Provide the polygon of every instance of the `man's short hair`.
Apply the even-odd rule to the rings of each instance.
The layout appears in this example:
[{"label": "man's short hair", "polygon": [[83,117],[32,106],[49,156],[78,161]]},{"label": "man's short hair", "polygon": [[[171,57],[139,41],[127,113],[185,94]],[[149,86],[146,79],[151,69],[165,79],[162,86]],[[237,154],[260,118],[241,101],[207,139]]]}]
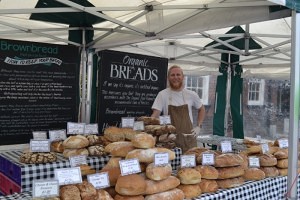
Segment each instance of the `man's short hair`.
[{"label": "man's short hair", "polygon": [[177,68],[181,69],[182,74],[183,76],[183,71],[181,67],[177,65],[175,65],[171,66],[168,70],[168,76],[169,78],[170,71],[175,68]]}]

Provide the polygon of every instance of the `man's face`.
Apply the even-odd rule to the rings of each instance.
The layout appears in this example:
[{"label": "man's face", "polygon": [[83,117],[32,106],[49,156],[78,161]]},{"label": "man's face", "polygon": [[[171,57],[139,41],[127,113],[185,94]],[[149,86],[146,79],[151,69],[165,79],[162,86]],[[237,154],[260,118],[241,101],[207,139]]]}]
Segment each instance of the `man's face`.
[{"label": "man's face", "polygon": [[182,88],[183,84],[183,80],[184,78],[182,70],[179,68],[172,68],[170,72],[168,78],[170,87],[174,90],[178,90]]}]

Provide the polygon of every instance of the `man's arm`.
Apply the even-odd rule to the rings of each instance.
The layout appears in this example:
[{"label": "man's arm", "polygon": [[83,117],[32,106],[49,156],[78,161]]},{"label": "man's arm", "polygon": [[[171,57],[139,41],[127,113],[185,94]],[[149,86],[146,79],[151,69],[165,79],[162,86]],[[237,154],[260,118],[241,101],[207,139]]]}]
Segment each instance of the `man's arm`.
[{"label": "man's arm", "polygon": [[159,117],[161,113],[162,112],[156,109],[153,109],[153,111],[151,117],[159,118]]},{"label": "man's arm", "polygon": [[198,112],[197,122],[197,126],[201,127],[204,119],[205,117],[205,108],[203,104],[199,109]]}]

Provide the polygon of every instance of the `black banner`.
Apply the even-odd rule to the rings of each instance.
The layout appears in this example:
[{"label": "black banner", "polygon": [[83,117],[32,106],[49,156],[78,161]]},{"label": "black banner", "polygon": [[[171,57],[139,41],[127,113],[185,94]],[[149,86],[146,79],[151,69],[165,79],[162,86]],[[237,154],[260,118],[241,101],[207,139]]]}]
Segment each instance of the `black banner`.
[{"label": "black banner", "polygon": [[66,122],[71,121],[77,121],[78,104],[79,52],[79,48],[69,46],[17,41],[5,40],[0,39],[0,130],[0,145],[13,144],[28,143],[32,136],[32,131],[45,131],[57,129],[66,129]]},{"label": "black banner", "polygon": [[120,126],[121,121],[121,117],[127,117],[148,116],[152,113],[151,108],[153,102],[159,91],[166,87],[167,68],[168,62],[167,58],[163,58],[113,51],[103,51],[98,53],[100,58],[99,67],[98,100],[98,115],[97,115],[100,134],[107,126]]}]

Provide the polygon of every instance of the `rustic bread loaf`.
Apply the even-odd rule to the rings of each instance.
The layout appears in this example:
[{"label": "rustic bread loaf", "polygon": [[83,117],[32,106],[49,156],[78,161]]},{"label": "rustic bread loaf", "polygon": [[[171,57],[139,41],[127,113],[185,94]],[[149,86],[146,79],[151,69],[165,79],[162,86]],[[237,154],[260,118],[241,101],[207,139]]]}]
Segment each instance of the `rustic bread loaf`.
[{"label": "rustic bread loaf", "polygon": [[273,154],[275,157],[275,158],[280,159],[287,159],[288,157],[288,149],[280,149]]},{"label": "rustic bread loaf", "polygon": [[277,162],[276,167],[281,168],[288,168],[288,159],[279,159],[281,160],[277,160]]},{"label": "rustic bread loaf", "polygon": [[71,156],[84,155],[88,156],[89,154],[88,150],[86,148],[82,148],[80,149],[64,149],[63,155],[65,158],[69,158]]},{"label": "rustic bread loaf", "polygon": [[81,175],[85,175],[92,174],[96,173],[96,170],[92,168],[90,167],[92,166],[86,165],[81,165],[79,166],[81,171]]},{"label": "rustic bread loaf", "polygon": [[104,130],[104,137],[110,141],[113,142],[124,141],[125,139],[125,135],[121,128],[115,127],[116,126],[112,126],[107,128]]},{"label": "rustic bread loaf", "polygon": [[78,184],[76,184],[77,188],[79,189],[81,198],[84,199],[92,199],[96,197],[97,193],[97,192],[94,186],[90,183],[86,181],[82,181],[82,183]]},{"label": "rustic bread loaf", "polygon": [[131,128],[121,128],[121,132],[122,131],[124,135],[126,140],[131,141],[134,136],[138,134],[139,134],[139,132],[134,130]]},{"label": "rustic bread loaf", "polygon": [[99,171],[102,172],[108,172],[109,179],[110,183],[110,186],[112,186],[116,185],[116,183],[118,179],[121,174],[121,171],[119,167],[114,167],[112,168],[104,168]]},{"label": "rustic bread loaf", "polygon": [[80,191],[75,185],[66,185],[61,187],[59,192],[60,194],[60,199],[63,200],[81,200]]},{"label": "rustic bread loaf", "polygon": [[277,159],[271,154],[264,154],[259,156],[260,166],[264,167],[271,166],[275,166],[277,163]]},{"label": "rustic bread loaf", "polygon": [[244,174],[243,177],[245,181],[250,181],[261,180],[265,178],[266,177],[264,171],[260,170],[262,169],[256,168],[249,168],[247,169],[246,169]]},{"label": "rustic bread loaf", "polygon": [[89,146],[89,141],[85,136],[79,135],[73,135],[75,136],[70,136],[66,139],[63,141],[63,145],[65,149],[77,149],[84,148],[88,146]]},{"label": "rustic bread loaf", "polygon": [[177,176],[179,179],[181,184],[196,184],[200,182],[201,182],[201,176],[200,172],[193,168],[183,168],[178,171]]},{"label": "rustic bread loaf", "polygon": [[95,199],[92,200],[114,200],[114,198],[112,198],[112,197],[108,192],[103,189],[97,189],[97,194]]},{"label": "rustic bread loaf", "polygon": [[202,194],[200,186],[197,184],[190,184],[188,185],[179,185],[177,188],[183,191],[185,198],[188,199],[194,198],[200,196]]},{"label": "rustic bread loaf", "polygon": [[197,185],[199,185],[202,193],[213,193],[217,191],[218,189],[218,185],[216,181],[217,180],[201,179],[201,182]]},{"label": "rustic bread loaf", "polygon": [[50,148],[52,153],[53,152],[62,153],[64,150],[63,141],[55,141],[51,142]]},{"label": "rustic bread loaf", "polygon": [[145,200],[183,200],[184,198],[184,194],[182,190],[175,188],[174,189],[159,193],[148,195],[145,196]]},{"label": "rustic bread loaf", "polygon": [[138,174],[132,174],[124,176],[119,176],[115,188],[116,192],[122,195],[129,195],[133,196],[140,195],[144,194],[146,190],[146,183],[145,178]]},{"label": "rustic bread loaf", "polygon": [[116,168],[120,168],[119,161],[123,159],[120,157],[111,157],[107,163],[102,169],[113,168],[118,167]]},{"label": "rustic bread loaf", "polygon": [[230,167],[237,166],[241,165],[244,161],[242,157],[240,155],[236,154],[229,153],[227,154],[222,154],[215,157],[215,167]]},{"label": "rustic bread loaf", "polygon": [[142,195],[132,196],[128,196],[117,194],[114,199],[115,200],[144,200],[144,196]]},{"label": "rustic bread loaf", "polygon": [[225,189],[241,186],[243,183],[244,185],[244,179],[242,177],[238,177],[236,178],[224,179],[216,180],[219,188],[221,189]]},{"label": "rustic bread loaf", "polygon": [[218,179],[226,179],[233,178],[237,177],[242,176],[244,175],[244,171],[243,167],[239,166],[234,166],[236,167],[225,167],[217,168],[219,174]]},{"label": "rustic bread loaf", "polygon": [[100,140],[99,136],[95,135],[87,135],[86,138],[87,138],[89,142],[89,146],[92,146],[97,144],[101,144],[101,140]]},{"label": "rustic bread loaf", "polygon": [[180,180],[177,178],[173,176],[169,176],[168,178],[160,181],[155,181],[148,179],[146,179],[146,188],[145,195],[148,195],[162,192],[170,190],[176,188],[179,184],[180,186]]},{"label": "rustic bread loaf", "polygon": [[144,123],[144,125],[160,125],[160,120],[158,118],[146,116],[141,116],[137,118],[137,121],[143,121]]},{"label": "rustic bread loaf", "polygon": [[103,145],[93,145],[95,146],[90,146],[88,147],[88,151],[90,156],[98,156],[98,157],[106,155],[106,151],[105,153]]},{"label": "rustic bread loaf", "polygon": [[117,142],[114,142],[107,145],[104,150],[105,150],[105,152],[109,153],[113,156],[118,157],[126,157],[127,153],[135,149],[131,142],[129,141],[121,141]]},{"label": "rustic bread loaf", "polygon": [[51,152],[46,153],[38,152],[29,152],[25,153],[22,153],[20,156],[19,160],[21,163],[30,164],[38,164],[54,162],[57,160],[57,157],[55,153]]},{"label": "rustic bread loaf", "polygon": [[241,152],[238,154],[243,160],[243,162],[240,166],[245,170],[249,168],[249,156],[248,158],[247,153],[243,152]]},{"label": "rustic bread loaf", "polygon": [[153,148],[155,146],[155,142],[156,142],[154,137],[150,134],[146,133],[141,133],[136,135],[132,138],[132,140],[131,141],[133,146],[137,148],[147,149],[149,148]]},{"label": "rustic bread loaf", "polygon": [[200,172],[201,176],[201,178],[208,179],[217,179],[219,175],[219,174],[218,170],[215,167],[207,165],[199,165],[195,167],[196,170]]},{"label": "rustic bread loaf", "polygon": [[171,164],[170,164],[163,166],[155,166],[153,162],[146,167],[146,175],[149,179],[157,181],[165,179],[171,176],[172,171],[172,167]]},{"label": "rustic bread loaf", "polygon": [[165,148],[161,148],[157,147],[158,148],[142,149],[136,149],[131,151],[127,154],[126,159],[129,159],[136,158],[141,162],[146,163],[150,163],[154,162],[154,154],[156,153],[160,153],[167,152],[169,155],[169,160],[174,160],[175,158],[175,152]]},{"label": "rustic bread loaf", "polygon": [[260,167],[261,170],[264,171],[266,177],[275,177],[279,176],[279,172],[277,168],[275,167]]}]

